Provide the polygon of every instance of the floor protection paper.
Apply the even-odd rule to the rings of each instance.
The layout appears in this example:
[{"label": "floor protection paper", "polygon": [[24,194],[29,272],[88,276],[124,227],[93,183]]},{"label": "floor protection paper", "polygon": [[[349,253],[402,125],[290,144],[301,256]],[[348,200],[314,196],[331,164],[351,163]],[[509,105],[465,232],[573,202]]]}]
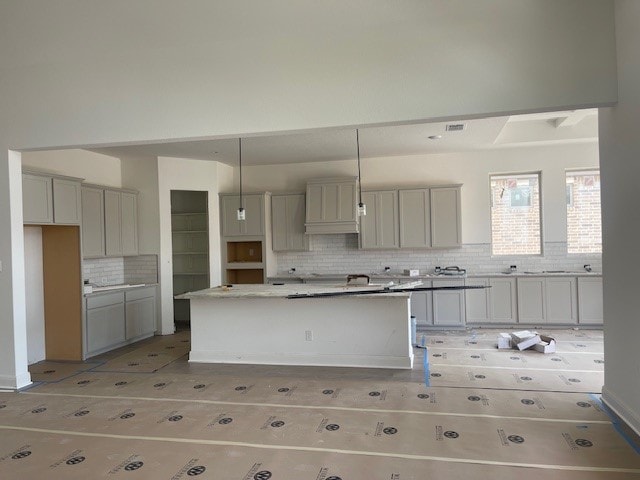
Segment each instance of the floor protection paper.
[{"label": "floor protection paper", "polygon": [[66,433],[55,433],[7,430],[0,437],[0,477],[21,480],[43,478],[50,480],[101,479],[138,479],[183,480],[193,477],[204,480],[411,480],[437,479],[458,480],[490,478],[496,480],[593,480],[638,480],[638,474],[632,472],[581,470],[562,470],[546,468],[527,468],[504,465],[492,465],[422,459],[387,457],[320,451],[289,450],[191,443],[132,438],[79,437]]},{"label": "floor protection paper", "polygon": [[74,375],[80,372],[89,370],[99,365],[99,363],[83,362],[64,362],[46,361],[46,360],[29,366],[29,372],[31,375],[31,380],[35,382],[56,382]]},{"label": "floor protection paper", "polygon": [[459,388],[427,387],[422,383],[340,380],[312,380],[297,378],[238,377],[219,375],[189,375],[163,374],[145,375],[87,372],[55,384],[42,385],[31,389],[26,393],[37,394],[53,394],[84,397],[115,397],[149,399],[187,400],[198,402],[224,402],[233,404],[268,405],[299,407],[325,407],[339,409],[384,410],[418,412],[424,414],[483,415],[522,418],[557,419],[571,421],[608,421],[608,417],[601,411],[598,403],[585,393],[551,393],[543,391],[489,390],[482,388]]},{"label": "floor protection paper", "polygon": [[527,419],[445,416],[437,417],[401,412],[342,411],[319,408],[307,409],[268,406],[224,405],[205,405],[200,403],[117,399],[92,399],[18,394],[9,399],[3,398],[5,407],[0,410],[0,424],[5,428],[74,432],[88,436],[171,438],[177,442],[205,443],[210,442],[228,445],[257,446],[267,445],[273,448],[330,452],[353,452],[357,454],[404,458],[432,459],[521,466],[541,464],[563,469],[621,469],[640,474],[640,458],[610,424],[542,421],[531,421]]}]

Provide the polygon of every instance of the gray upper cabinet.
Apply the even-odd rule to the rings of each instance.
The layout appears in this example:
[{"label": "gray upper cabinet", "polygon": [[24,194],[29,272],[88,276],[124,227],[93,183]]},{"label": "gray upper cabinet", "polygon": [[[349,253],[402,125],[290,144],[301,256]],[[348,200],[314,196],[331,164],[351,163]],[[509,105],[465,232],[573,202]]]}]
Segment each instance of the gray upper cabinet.
[{"label": "gray upper cabinet", "polygon": [[68,180],[60,178],[53,178],[53,194],[54,216],[54,223],[61,224],[74,224],[76,225],[81,223],[81,185],[79,181]]},{"label": "gray upper cabinet", "polygon": [[272,245],[273,251],[305,251],[309,249],[308,237],[305,233],[305,217],[306,213],[305,204],[305,194],[283,194],[281,195],[273,195],[271,199],[272,241]]},{"label": "gray upper cabinet", "polygon": [[307,182],[306,199],[306,213],[305,230],[307,234],[358,233],[359,229],[358,217],[356,212],[357,196],[357,186],[355,176],[345,178],[332,178],[311,180]]},{"label": "gray upper cabinet", "polygon": [[138,254],[137,215],[137,194],[133,192],[120,190],[104,189],[104,216],[105,250],[106,256],[126,256]]},{"label": "gray upper cabinet", "polygon": [[243,195],[242,202],[246,217],[244,221],[237,220],[237,211],[240,206],[240,199],[239,195],[229,195],[225,194],[220,196],[222,237],[244,236],[261,236],[265,234],[265,194],[253,194]]},{"label": "gray upper cabinet", "polygon": [[399,190],[399,209],[400,247],[405,248],[427,248],[431,247],[431,222],[430,193],[428,188],[421,189]]},{"label": "gray upper cabinet", "polygon": [[138,236],[137,227],[138,223],[137,212],[137,194],[128,192],[121,192],[121,235],[122,255],[126,256],[137,255],[138,253]]},{"label": "gray upper cabinet", "polygon": [[104,215],[104,192],[101,188],[86,187],[82,186],[82,244],[84,257],[101,257],[105,255]]},{"label": "gray upper cabinet", "polygon": [[52,181],[51,177],[47,177],[29,174],[22,174],[23,204],[23,222],[29,224],[48,224],[53,223],[53,210]]},{"label": "gray upper cabinet", "polygon": [[34,172],[27,172],[22,174],[23,186],[23,220],[25,224],[57,224],[78,225],[81,221],[81,179],[38,174]]},{"label": "gray upper cabinet", "polygon": [[367,206],[367,215],[360,218],[360,248],[365,249],[391,249],[399,247],[398,191],[393,190],[391,191],[382,191],[362,192],[363,203]]},{"label": "gray upper cabinet", "polygon": [[111,190],[104,190],[104,199],[105,237],[106,256],[119,256],[123,254],[121,232],[121,196],[120,192]]},{"label": "gray upper cabinet", "polygon": [[441,188],[431,188],[430,192],[431,216],[431,245],[433,248],[454,247],[458,247],[462,244],[461,231],[461,222],[460,187],[445,187]]}]

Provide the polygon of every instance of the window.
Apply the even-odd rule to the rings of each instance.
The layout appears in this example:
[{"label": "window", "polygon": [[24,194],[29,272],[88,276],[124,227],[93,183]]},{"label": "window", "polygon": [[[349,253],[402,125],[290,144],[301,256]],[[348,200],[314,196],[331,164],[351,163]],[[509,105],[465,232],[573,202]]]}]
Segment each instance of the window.
[{"label": "window", "polygon": [[540,173],[528,174],[493,175],[490,177],[491,199],[492,255],[534,255],[541,254],[540,186]]},{"label": "window", "polygon": [[600,193],[600,174],[598,170],[581,171],[567,172],[566,177],[567,192],[571,192],[571,201],[567,200],[567,245],[568,253],[602,253],[601,216]]}]

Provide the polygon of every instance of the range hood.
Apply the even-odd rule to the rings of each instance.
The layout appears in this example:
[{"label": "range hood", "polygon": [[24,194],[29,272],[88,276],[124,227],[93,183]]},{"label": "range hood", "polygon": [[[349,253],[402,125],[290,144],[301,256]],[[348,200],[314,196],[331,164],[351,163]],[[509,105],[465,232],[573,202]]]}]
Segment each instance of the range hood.
[{"label": "range hood", "polygon": [[306,211],[305,234],[330,234],[359,233],[359,218],[357,214],[357,188],[356,177],[340,177],[336,178],[327,178],[315,179],[307,181],[306,200]]}]

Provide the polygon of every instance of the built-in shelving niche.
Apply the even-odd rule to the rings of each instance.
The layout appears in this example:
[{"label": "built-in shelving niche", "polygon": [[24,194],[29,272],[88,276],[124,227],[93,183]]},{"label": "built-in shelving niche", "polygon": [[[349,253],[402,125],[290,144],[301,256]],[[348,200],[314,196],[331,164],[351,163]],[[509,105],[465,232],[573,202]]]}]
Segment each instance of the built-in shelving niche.
[{"label": "built-in shelving niche", "polygon": [[[171,206],[173,270],[173,294],[177,295],[188,292],[204,289],[210,287],[209,270],[208,192],[202,191],[171,190]],[[174,320],[179,328],[187,326],[190,321],[189,301],[174,299]]]}]

